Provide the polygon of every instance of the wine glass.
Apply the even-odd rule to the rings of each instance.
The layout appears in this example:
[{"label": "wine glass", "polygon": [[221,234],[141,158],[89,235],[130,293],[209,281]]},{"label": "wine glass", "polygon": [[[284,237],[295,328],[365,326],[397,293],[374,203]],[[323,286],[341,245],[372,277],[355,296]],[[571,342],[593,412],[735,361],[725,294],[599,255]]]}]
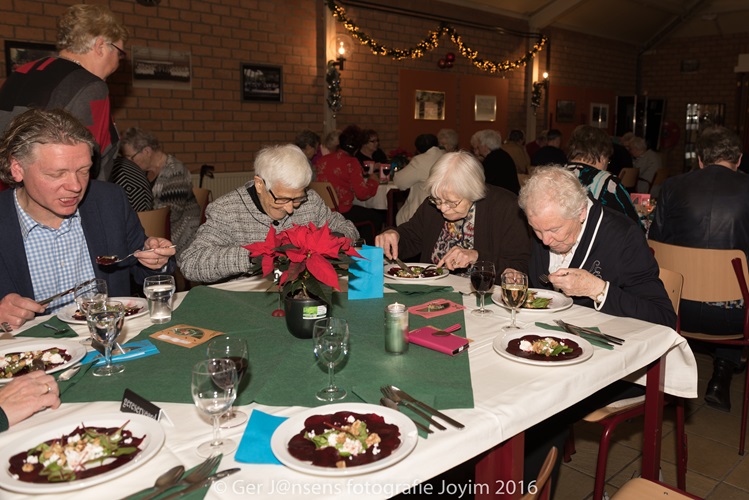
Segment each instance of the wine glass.
[{"label": "wine glass", "polygon": [[236,449],[237,445],[235,441],[220,437],[220,416],[229,410],[236,398],[237,372],[235,363],[229,359],[221,358],[217,359],[214,358],[200,361],[193,366],[192,373],[191,390],[194,403],[199,410],[212,418],[213,430],[213,438],[209,441],[202,443],[197,450],[198,456],[209,457],[221,453],[225,455]]},{"label": "wine glass", "polygon": [[495,284],[496,274],[494,263],[486,261],[477,261],[470,270],[470,278],[472,286],[480,294],[480,308],[472,311],[472,314],[479,316],[485,316],[492,315],[493,311],[485,308],[485,296],[486,292],[492,290]]},{"label": "wine glass", "polygon": [[103,279],[94,279],[92,282],[77,286],[74,291],[74,299],[78,309],[82,314],[86,315],[86,307],[93,302],[103,302],[108,300],[108,289],[106,281]]},{"label": "wine glass", "polygon": [[318,360],[322,360],[328,367],[329,381],[328,386],[317,392],[316,397],[322,401],[334,401],[344,398],[347,394],[346,390],[336,386],[334,380],[335,366],[341,362],[348,354],[349,340],[349,328],[346,320],[339,318],[325,318],[315,322],[313,329],[314,353]]},{"label": "wine glass", "polygon": [[[207,358],[221,359],[220,358],[231,360],[235,364],[237,373],[237,392],[244,376],[248,368],[248,347],[246,341],[242,338],[227,336],[221,336],[211,340],[207,348]],[[233,408],[232,408],[220,417],[221,428],[231,428],[245,423],[248,419],[247,413]]]},{"label": "wine glass", "polygon": [[506,305],[511,308],[511,323],[503,328],[505,330],[520,329],[521,327],[516,325],[516,315],[517,311],[526,301],[528,290],[528,279],[527,275],[521,272],[512,270],[507,270],[501,276],[501,291],[502,297]]},{"label": "wine glass", "polygon": [[99,342],[104,345],[105,353],[105,366],[97,368],[93,371],[93,376],[110,376],[124,371],[125,367],[118,364],[112,365],[111,358],[112,346],[120,333],[124,322],[125,314],[125,307],[122,302],[114,301],[96,301],[87,303],[86,310],[87,322],[92,339]]}]

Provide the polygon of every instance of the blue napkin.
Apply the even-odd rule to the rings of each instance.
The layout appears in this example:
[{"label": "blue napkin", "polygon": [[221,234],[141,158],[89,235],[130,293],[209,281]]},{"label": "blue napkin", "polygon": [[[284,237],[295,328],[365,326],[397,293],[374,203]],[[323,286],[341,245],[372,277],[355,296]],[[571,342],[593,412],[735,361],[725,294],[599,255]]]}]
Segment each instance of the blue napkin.
[{"label": "blue napkin", "polygon": [[268,464],[280,464],[273,453],[270,446],[271,437],[276,429],[288,417],[280,417],[268,414],[254,408],[251,413],[250,419],[245,429],[244,433],[234,457],[237,462],[247,463]]},{"label": "blue napkin", "polygon": [[349,300],[376,298],[382,298],[383,294],[384,276],[382,264],[383,260],[383,249],[379,247],[365,245],[356,251],[363,257],[361,258],[354,257],[353,262],[349,267],[349,273],[348,296]]},{"label": "blue napkin", "polygon": [[[133,348],[124,354],[112,355],[112,363],[118,363],[125,362],[134,359],[138,359],[160,353],[152,341],[146,340],[140,341],[133,341],[121,346],[124,348]],[[104,356],[97,351],[91,351],[81,360],[81,364],[94,363],[94,366],[105,366]]]}]

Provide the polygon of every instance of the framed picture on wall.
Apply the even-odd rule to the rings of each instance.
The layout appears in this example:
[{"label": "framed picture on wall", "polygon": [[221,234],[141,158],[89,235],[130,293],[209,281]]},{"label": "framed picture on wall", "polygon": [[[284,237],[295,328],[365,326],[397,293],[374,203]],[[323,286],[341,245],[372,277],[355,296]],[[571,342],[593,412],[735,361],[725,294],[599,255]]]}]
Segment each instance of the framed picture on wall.
[{"label": "framed picture on wall", "polygon": [[609,110],[608,104],[596,103],[591,103],[590,114],[591,118],[590,125],[594,127],[604,129],[608,128]]},{"label": "framed picture on wall", "polygon": [[282,102],[282,67],[278,66],[247,63],[241,63],[241,91],[242,101],[253,101]]},{"label": "framed picture on wall", "polygon": [[575,101],[565,100],[557,100],[556,105],[556,121],[560,123],[571,123],[574,121],[575,111]]},{"label": "framed picture on wall", "polygon": [[5,48],[6,76],[10,75],[18,67],[29,62],[49,56],[57,56],[57,51],[55,45],[51,44],[26,42],[21,42],[5,40],[4,44]]},{"label": "framed picture on wall", "polygon": [[496,96],[492,95],[475,95],[474,112],[474,117],[475,121],[490,122],[494,122],[496,118],[496,109],[497,107]]},{"label": "framed picture on wall", "polygon": [[142,88],[151,88],[181,90],[191,90],[191,52],[187,52],[141,46],[132,46],[131,50],[132,54],[133,87]]},{"label": "framed picture on wall", "polygon": [[421,120],[445,120],[445,93],[441,92],[422,90],[416,90],[415,95],[415,106],[414,119]]}]

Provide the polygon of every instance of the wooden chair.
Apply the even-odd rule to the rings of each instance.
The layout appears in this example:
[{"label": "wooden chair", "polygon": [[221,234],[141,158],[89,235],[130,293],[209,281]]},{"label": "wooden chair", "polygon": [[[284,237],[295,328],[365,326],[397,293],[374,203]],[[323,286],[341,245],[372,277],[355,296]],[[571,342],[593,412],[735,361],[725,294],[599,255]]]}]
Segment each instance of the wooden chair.
[{"label": "wooden chair", "polygon": [[664,167],[658,170],[655,175],[652,182],[649,185],[648,193],[653,194],[653,190],[658,186],[662,185],[669,176],[669,172],[668,168]]},{"label": "wooden chair", "polygon": [[[724,302],[742,299],[749,306],[749,291],[747,287],[747,262],[745,253],[740,250],[702,249],[672,245],[650,240],[649,245],[654,251],[659,265],[680,273],[684,276],[682,299],[699,302]],[[744,307],[744,332],[737,334],[713,335],[696,332],[686,332],[680,328],[680,332],[685,338],[711,343],[740,346],[746,349],[749,345],[749,307]],[[749,397],[749,370],[746,370],[742,408],[739,443],[739,455],[744,455]]]},{"label": "wooden chair", "polygon": [[[324,181],[314,181],[310,183],[309,188],[315,191],[323,200],[328,207],[333,211],[338,211],[338,201],[336,192],[331,183]],[[362,227],[368,227],[370,230],[373,237],[377,235],[374,223],[370,221],[361,221],[353,223],[357,228]]]},{"label": "wooden chair", "polygon": [[700,497],[694,496],[680,489],[675,489],[667,485],[660,482],[647,480],[640,477],[628,481],[612,496],[612,500],[632,500],[655,499],[681,500],[696,499],[700,499]]},{"label": "wooden chair", "polygon": [[169,225],[169,217],[170,209],[167,207],[161,207],[163,208],[147,211],[138,212],[137,214],[147,237],[154,237],[169,238],[170,236]]},{"label": "wooden chair", "polygon": [[205,214],[206,208],[210,201],[212,201],[212,194],[211,190],[204,188],[198,188],[194,187],[193,192],[199,205],[201,209],[201,224],[205,222],[206,220]]},{"label": "wooden chair", "polygon": [[634,191],[636,187],[638,179],[639,169],[632,167],[628,168],[622,168],[618,175],[619,178],[623,187],[630,193]]},{"label": "wooden chair", "polygon": [[558,453],[557,447],[552,447],[549,451],[536,479],[535,484],[534,493],[528,493],[520,498],[523,500],[535,500],[538,498],[550,498],[551,486],[550,476],[554,467]]}]

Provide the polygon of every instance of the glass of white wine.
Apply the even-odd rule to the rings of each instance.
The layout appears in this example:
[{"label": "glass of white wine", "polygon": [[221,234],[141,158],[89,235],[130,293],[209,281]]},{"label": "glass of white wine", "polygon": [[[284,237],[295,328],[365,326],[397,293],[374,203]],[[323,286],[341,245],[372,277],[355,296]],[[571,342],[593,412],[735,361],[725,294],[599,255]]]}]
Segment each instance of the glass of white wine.
[{"label": "glass of white wine", "polygon": [[511,320],[510,324],[503,327],[504,330],[510,330],[523,328],[516,324],[516,315],[517,311],[526,301],[528,290],[528,276],[521,272],[513,270],[507,270],[501,276],[501,292],[502,298],[505,303],[511,310]]}]

